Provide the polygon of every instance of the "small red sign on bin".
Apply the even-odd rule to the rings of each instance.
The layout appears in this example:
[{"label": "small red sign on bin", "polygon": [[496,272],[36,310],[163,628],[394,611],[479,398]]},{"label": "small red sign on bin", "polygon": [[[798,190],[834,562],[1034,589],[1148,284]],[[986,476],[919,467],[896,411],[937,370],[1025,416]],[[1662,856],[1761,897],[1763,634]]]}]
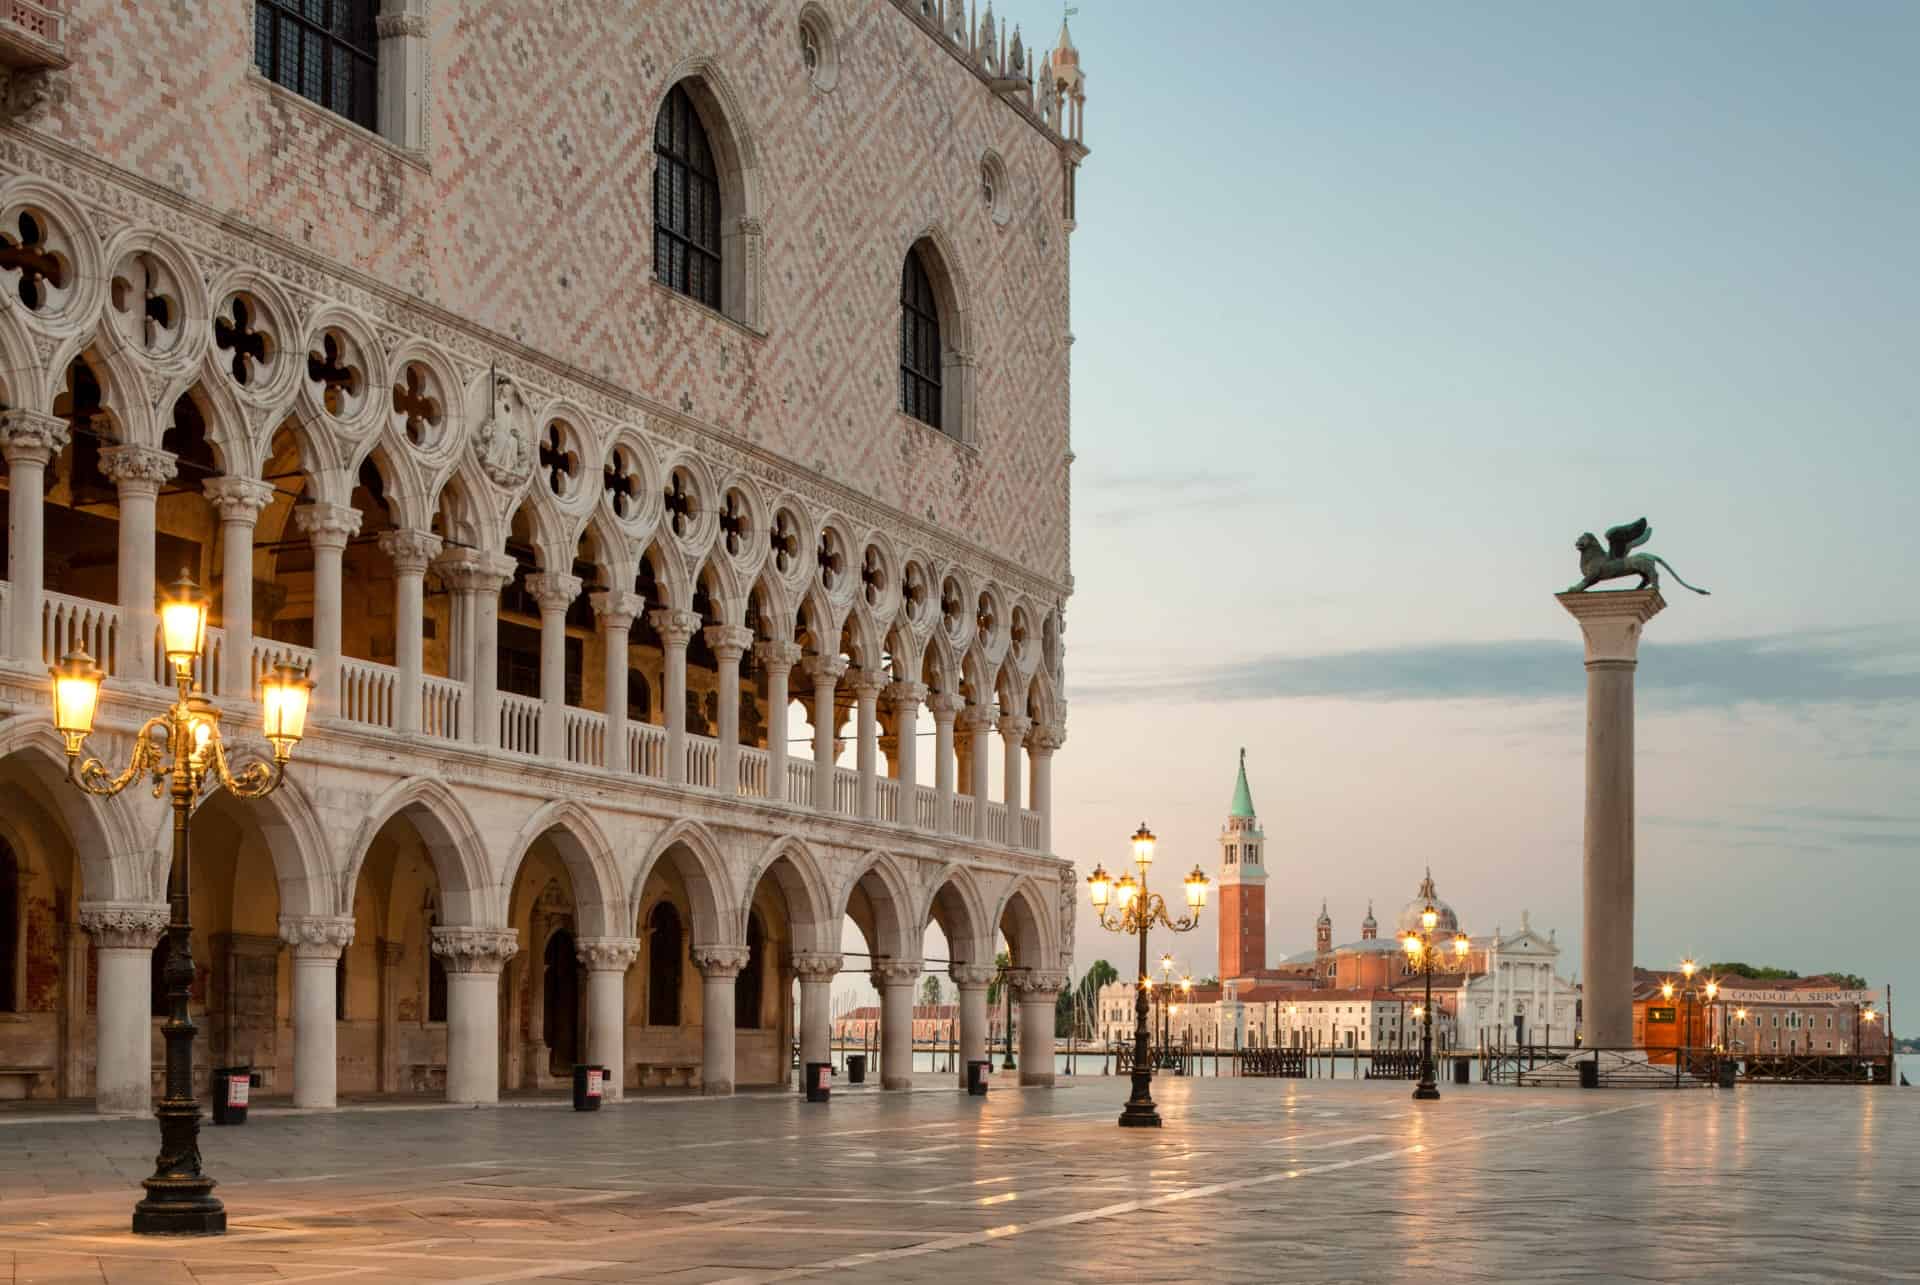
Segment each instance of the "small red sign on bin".
[{"label": "small red sign on bin", "polygon": [[830,1084],[831,1066],[822,1063],[817,1069],[817,1087],[822,1090],[829,1090]]},{"label": "small red sign on bin", "polygon": [[249,1075],[229,1075],[228,1106],[233,1107],[246,1107],[248,1103],[250,1080]]},{"label": "small red sign on bin", "polygon": [[586,1071],[586,1096],[590,1098],[600,1098],[602,1094],[602,1073],[597,1067]]}]

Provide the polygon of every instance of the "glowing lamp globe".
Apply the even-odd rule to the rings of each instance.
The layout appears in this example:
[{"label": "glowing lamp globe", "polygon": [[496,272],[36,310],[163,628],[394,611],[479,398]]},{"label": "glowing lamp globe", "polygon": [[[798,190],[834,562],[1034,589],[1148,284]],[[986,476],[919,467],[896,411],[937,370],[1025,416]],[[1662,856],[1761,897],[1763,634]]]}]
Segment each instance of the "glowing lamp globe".
[{"label": "glowing lamp globe", "polygon": [[1408,956],[1417,958],[1421,951],[1421,944],[1419,938],[1411,933],[1402,938],[1402,946]]},{"label": "glowing lamp globe", "polygon": [[275,666],[262,682],[261,699],[264,736],[273,745],[276,762],[284,762],[303,735],[312,692],[315,685],[303,668],[284,662]]},{"label": "glowing lamp globe", "polygon": [[1156,838],[1143,821],[1131,840],[1134,861],[1144,872],[1152,863],[1155,853]]},{"label": "glowing lamp globe", "polygon": [[1091,903],[1096,910],[1104,910],[1108,904],[1112,893],[1112,880],[1102,866],[1097,865],[1088,878],[1089,892]]},{"label": "glowing lamp globe", "polygon": [[187,674],[204,649],[208,609],[206,596],[184,569],[159,604],[162,645],[167,660],[172,663],[177,674]]},{"label": "glowing lamp globe", "polygon": [[1453,948],[1457,957],[1463,959],[1467,956],[1470,950],[1470,941],[1464,934],[1456,936],[1453,942]]},{"label": "glowing lamp globe", "polygon": [[1429,905],[1422,911],[1421,920],[1422,927],[1430,933],[1436,928],[1439,917],[1433,905]]},{"label": "glowing lamp globe", "polygon": [[83,647],[77,646],[68,652],[61,662],[49,670],[53,682],[54,714],[56,728],[63,737],[69,757],[79,754],[82,741],[92,731],[103,674]]},{"label": "glowing lamp globe", "polygon": [[1203,908],[1206,903],[1210,882],[1200,867],[1196,865],[1184,882],[1187,903],[1194,911]]}]

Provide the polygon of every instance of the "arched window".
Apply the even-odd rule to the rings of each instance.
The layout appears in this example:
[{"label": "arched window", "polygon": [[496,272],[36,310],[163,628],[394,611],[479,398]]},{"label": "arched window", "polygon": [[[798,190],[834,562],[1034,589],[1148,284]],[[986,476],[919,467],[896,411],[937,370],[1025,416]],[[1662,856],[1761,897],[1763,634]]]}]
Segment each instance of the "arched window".
[{"label": "arched window", "polygon": [[21,926],[20,872],[17,860],[10,846],[0,840],[0,1012],[16,1012],[19,1005],[18,987]]},{"label": "arched window", "polygon": [[677,1026],[680,1022],[681,969],[684,950],[680,916],[671,903],[663,901],[655,906],[648,919],[648,995],[647,1024],[655,1026]]},{"label": "arched window", "polygon": [[717,310],[721,305],[721,192],[713,150],[706,130],[685,88],[677,85],[668,94],[656,120],[654,191],[654,258],[656,278],[673,289]]},{"label": "arched window", "polygon": [[942,429],[942,345],[938,306],[930,278],[917,247],[909,250],[904,265],[901,292],[900,369],[900,410],[936,429]]},{"label": "arched window", "polygon": [[379,0],[255,0],[254,61],[262,76],[371,131],[377,128],[376,98]]},{"label": "arched window", "polygon": [[748,962],[736,978],[735,1023],[737,1029],[757,1029],[761,1026],[766,944],[764,926],[757,911],[750,911],[747,930]]}]

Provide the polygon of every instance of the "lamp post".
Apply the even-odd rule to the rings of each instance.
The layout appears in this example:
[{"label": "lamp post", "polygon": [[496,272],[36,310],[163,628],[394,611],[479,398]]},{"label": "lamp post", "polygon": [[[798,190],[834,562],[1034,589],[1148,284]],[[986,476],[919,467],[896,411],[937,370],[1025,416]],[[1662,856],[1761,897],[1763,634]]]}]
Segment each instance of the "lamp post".
[{"label": "lamp post", "polygon": [[1678,1084],[1683,1067],[1691,1074],[1691,1044],[1692,1040],[1691,1011],[1697,996],[1701,1001],[1702,1008],[1716,1000],[1720,989],[1717,979],[1709,978],[1700,987],[1693,984],[1699,965],[1689,956],[1679,965],[1684,980],[1678,987],[1670,977],[1662,982],[1661,992],[1664,999],[1673,1000],[1677,989],[1681,1000],[1681,1032],[1676,1048],[1676,1066],[1675,1079]]},{"label": "lamp post", "polygon": [[1172,971],[1174,967],[1174,960],[1169,952],[1161,957],[1160,964],[1162,975],[1159,991],[1160,1033],[1160,1056],[1164,1058],[1169,1041],[1168,1026],[1168,1007],[1171,999]]},{"label": "lamp post", "polygon": [[54,721],[65,742],[69,781],[91,795],[118,795],[139,777],[150,775],[155,798],[170,789],[173,821],[165,979],[169,1008],[165,1026],[165,1092],[155,1110],[162,1140],[154,1174],[142,1182],[147,1194],[135,1207],[131,1229],[138,1234],[223,1234],[227,1226],[224,1206],[211,1194],[216,1182],[203,1173],[199,1148],[200,1111],[192,1084],[192,1049],[197,1030],[189,1016],[189,996],[195,970],[191,959],[189,821],[195,801],[210,785],[247,799],[263,798],[282,785],[286,761],[302,736],[313,685],[303,669],[281,663],[262,680],[263,733],[272,746],[273,763],[255,762],[236,774],[230,771],[217,708],[193,684],[192,671],[205,649],[207,600],[185,572],[158,605],[164,651],[173,668],[178,697],[166,713],[147,720],[135,736],[128,765],[116,776],[95,756],[82,757],[97,709],[102,673],[82,647],[73,650],[52,670]]},{"label": "lamp post", "polygon": [[[1135,1015],[1136,1019],[1131,1094],[1118,1122],[1122,1127],[1159,1127],[1162,1123],[1150,1094],[1152,1071],[1149,1055],[1148,934],[1155,922],[1175,933],[1191,931],[1198,924],[1210,882],[1197,865],[1183,882],[1189,913],[1176,921],[1169,916],[1164,900],[1146,889],[1146,879],[1153,859],[1156,839],[1143,822],[1132,838],[1133,859],[1139,870],[1139,880],[1128,870],[1116,882],[1098,864],[1088,879],[1090,898],[1102,928],[1138,937],[1138,964]],[[1109,913],[1109,900],[1117,902],[1116,913]]]},{"label": "lamp post", "polygon": [[[1733,1016],[1738,1021],[1743,1032],[1748,1014],[1748,1010],[1744,1006],[1736,1009]],[[1730,1030],[1726,1042],[1731,1052],[1734,1042]],[[1744,1035],[1741,1042],[1743,1048],[1745,1043]]]},{"label": "lamp post", "polygon": [[1009,970],[1011,966],[1010,962],[1000,967],[1000,987],[1004,1005],[1005,1016],[1003,1029],[1004,1043],[1002,1070],[1016,1070],[1017,1066],[1015,1061],[1011,1009],[1011,988],[1009,982]]},{"label": "lamp post", "polygon": [[[1419,931],[1408,931],[1402,939],[1402,945],[1410,960],[1421,968],[1424,979],[1424,1003],[1415,1010],[1422,1024],[1420,1080],[1412,1095],[1415,1100],[1437,1100],[1440,1096],[1436,1081],[1432,1039],[1433,1012],[1432,977],[1437,960],[1445,946],[1434,939],[1439,917],[1436,908],[1429,902],[1422,912]],[[1456,959],[1464,961],[1470,949],[1469,938],[1457,932],[1450,944]]]}]

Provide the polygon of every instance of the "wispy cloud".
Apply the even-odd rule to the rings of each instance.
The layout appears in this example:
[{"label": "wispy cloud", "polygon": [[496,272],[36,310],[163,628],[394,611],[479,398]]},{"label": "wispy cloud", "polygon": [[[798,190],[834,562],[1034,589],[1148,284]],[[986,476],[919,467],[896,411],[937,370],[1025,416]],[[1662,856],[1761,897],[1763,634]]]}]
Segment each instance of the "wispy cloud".
[{"label": "wispy cloud", "polygon": [[[1073,689],[1075,703],[1118,703],[1134,701],[1236,701],[1299,698],[1338,698],[1373,701],[1492,699],[1521,701],[1576,698],[1582,691],[1579,648],[1576,644],[1546,641],[1411,644],[1393,648],[1265,656],[1208,667],[1097,676]],[[1920,700],[1920,631],[1910,626],[1672,643],[1647,641],[1636,681],[1643,688],[1667,693],[1666,705],[1716,707],[1751,702],[1778,706]]]},{"label": "wispy cloud", "polygon": [[1185,512],[1202,507],[1211,512],[1273,502],[1277,495],[1271,490],[1256,486],[1251,478],[1242,474],[1199,470],[1176,473],[1159,472],[1101,475],[1076,480],[1076,488],[1087,519],[1094,526],[1111,527],[1131,526],[1148,520],[1177,519]]}]

